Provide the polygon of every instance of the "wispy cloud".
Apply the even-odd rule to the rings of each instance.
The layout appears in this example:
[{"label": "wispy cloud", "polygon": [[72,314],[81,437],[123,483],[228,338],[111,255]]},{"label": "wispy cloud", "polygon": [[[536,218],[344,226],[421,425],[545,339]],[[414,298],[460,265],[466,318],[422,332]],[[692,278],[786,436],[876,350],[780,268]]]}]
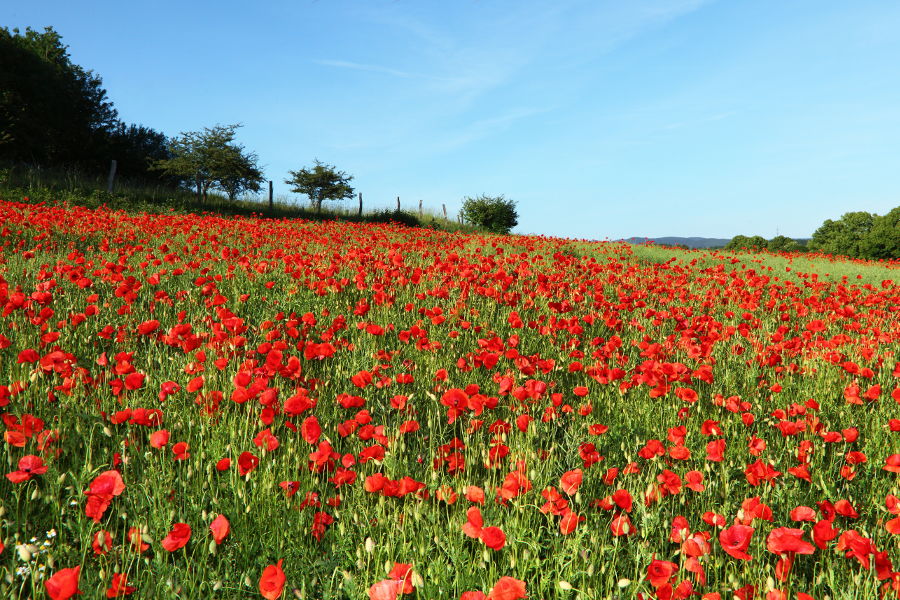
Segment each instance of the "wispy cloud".
[{"label": "wispy cloud", "polygon": [[551,112],[552,108],[519,107],[511,109],[506,112],[493,117],[474,121],[462,127],[452,134],[439,139],[434,146],[435,150],[442,151],[450,151],[509,129],[514,123],[541,114]]},{"label": "wispy cloud", "polygon": [[342,60],[324,59],[318,59],[311,62],[319,65],[344,69],[385,74],[396,77],[408,79],[421,79],[435,81],[452,81],[449,79],[426,74],[410,72],[379,65],[375,65]]}]

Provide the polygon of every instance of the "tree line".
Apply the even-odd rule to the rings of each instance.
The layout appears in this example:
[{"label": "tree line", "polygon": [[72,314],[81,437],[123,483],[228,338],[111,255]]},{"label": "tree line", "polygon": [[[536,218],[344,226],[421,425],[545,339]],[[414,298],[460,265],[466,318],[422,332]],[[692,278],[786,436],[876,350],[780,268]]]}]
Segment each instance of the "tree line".
[{"label": "tree line", "polygon": [[[99,75],[74,63],[60,34],[49,26],[42,31],[0,28],[0,164],[71,169],[92,173],[102,172],[116,159],[118,173],[133,181],[148,181],[193,189],[199,203],[205,203],[211,191],[222,193],[232,200],[248,192],[258,193],[266,180],[258,155],[236,141],[236,133],[242,124],[216,125],[182,133],[171,138],[153,128],[121,121]],[[354,177],[316,159],[314,166],[290,172],[291,177],[285,181],[293,192],[307,195],[316,210],[320,212],[324,201],[351,198],[355,190],[348,184]]]},{"label": "tree line", "polygon": [[855,258],[880,260],[900,258],[900,207],[896,207],[883,216],[862,211],[845,213],[839,220],[828,219],[816,230],[808,241],[792,239],[785,236],[777,236],[768,241],[762,236],[749,236],[737,235],[724,248],[729,250],[750,249],[776,251],[808,251]]},{"label": "tree line", "polygon": [[115,158],[121,171],[136,177],[161,177],[149,171],[153,161],[168,157],[166,136],[152,128],[137,124],[128,124],[121,121],[98,75],[73,63],[60,35],[50,27],[42,31],[0,28],[0,161],[45,166],[63,166],[95,171],[109,166],[110,159]]}]

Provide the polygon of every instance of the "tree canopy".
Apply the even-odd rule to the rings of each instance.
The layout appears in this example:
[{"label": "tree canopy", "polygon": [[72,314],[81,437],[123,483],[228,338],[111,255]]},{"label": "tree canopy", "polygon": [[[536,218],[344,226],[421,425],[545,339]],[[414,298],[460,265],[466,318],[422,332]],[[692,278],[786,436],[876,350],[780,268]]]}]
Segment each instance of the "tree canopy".
[{"label": "tree canopy", "polygon": [[518,215],[515,201],[506,198],[502,195],[498,196],[488,196],[484,194],[476,197],[464,197],[461,213],[462,218],[467,222],[486,229],[494,233],[505,234],[518,224]]},{"label": "tree canopy", "polygon": [[867,237],[875,222],[876,215],[862,211],[845,213],[839,220],[835,221],[828,219],[814,232],[810,244],[811,249],[829,254],[856,257],[864,257],[863,240]]},{"label": "tree canopy", "polygon": [[264,178],[255,154],[249,152],[241,145],[234,142],[236,131],[242,124],[217,125],[197,131],[183,132],[171,141],[169,148],[170,157],[156,162],[153,168],[159,171],[191,183],[195,186],[198,200],[205,201],[211,188],[218,188],[225,192],[232,200],[242,193],[248,191],[259,191]]},{"label": "tree canopy", "polygon": [[751,236],[739,235],[732,238],[724,248],[729,250],[752,249],[766,249],[768,245],[767,241],[764,237],[757,235]]},{"label": "tree canopy", "polygon": [[134,177],[147,177],[150,163],[165,156],[165,136],[149,128],[122,123],[97,74],[73,63],[59,33],[47,26],[41,33],[28,27],[23,33],[16,29],[0,28],[0,161],[48,166],[74,166],[97,170],[106,168],[111,158],[119,161],[119,171]]},{"label": "tree canopy", "polygon": [[353,178],[342,171],[337,171],[335,167],[315,159],[312,168],[304,168],[294,171],[289,171],[290,178],[285,180],[286,184],[291,185],[291,192],[307,195],[316,211],[320,213],[323,202],[329,200],[340,200],[352,198],[355,190],[349,185]]}]

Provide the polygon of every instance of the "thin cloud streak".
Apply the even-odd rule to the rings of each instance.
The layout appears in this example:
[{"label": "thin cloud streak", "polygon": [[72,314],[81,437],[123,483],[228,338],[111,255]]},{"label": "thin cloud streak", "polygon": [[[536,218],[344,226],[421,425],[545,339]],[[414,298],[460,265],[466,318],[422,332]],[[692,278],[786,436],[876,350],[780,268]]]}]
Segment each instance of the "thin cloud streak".
[{"label": "thin cloud streak", "polygon": [[385,74],[400,78],[411,79],[418,79],[448,83],[457,83],[454,79],[404,71],[383,66],[360,63],[349,61],[329,59],[318,59],[311,62],[319,65],[352,70]]}]

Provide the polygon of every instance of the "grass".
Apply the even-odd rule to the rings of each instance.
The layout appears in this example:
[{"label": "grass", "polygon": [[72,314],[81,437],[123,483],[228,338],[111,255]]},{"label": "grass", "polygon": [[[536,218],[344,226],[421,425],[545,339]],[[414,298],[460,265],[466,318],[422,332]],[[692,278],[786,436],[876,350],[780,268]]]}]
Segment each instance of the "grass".
[{"label": "grass", "polygon": [[112,194],[106,191],[105,177],[87,175],[77,170],[51,169],[17,166],[8,166],[0,170],[0,199],[53,205],[69,205],[90,208],[107,207],[132,213],[218,214],[236,216],[284,219],[302,219],[311,221],[334,220],[364,223],[397,223],[446,231],[477,232],[479,228],[447,218],[430,209],[419,211],[388,209],[360,210],[346,206],[355,202],[326,204],[321,213],[284,196],[275,199],[271,207],[265,198],[249,196],[232,201],[220,194],[210,193],[205,202],[198,201],[195,192],[170,186],[118,178]]},{"label": "grass", "polygon": [[[282,597],[365,599],[397,562],[413,565],[414,599],[458,600],[464,591],[489,591],[504,576],[525,582],[529,598],[576,600],[666,596],[650,575],[655,560],[671,563],[673,587],[686,580],[699,592],[727,597],[749,585],[760,599],[776,589],[836,600],[879,598],[883,581],[846,552],[856,534],[900,566],[900,538],[889,531],[889,494],[898,494],[897,475],[882,468],[900,448],[895,428],[900,291],[896,285],[864,287],[866,280],[801,277],[806,285],[773,285],[758,275],[779,257],[691,252],[535,237],[464,234],[383,224],[148,213],[0,202],[4,232],[0,255],[0,386],[4,433],[0,461],[13,473],[25,455],[42,456],[49,470],[18,484],[0,476],[0,597],[41,598],[49,576],[78,565],[85,597],[103,597],[115,572],[127,574],[138,598],[256,598],[263,569],[281,560],[288,580]],[[799,556],[785,577],[767,539],[778,528],[800,528],[808,542],[813,523],[793,520],[791,510],[807,505],[821,521],[844,500],[860,513],[831,516],[842,536]],[[95,523],[86,513],[86,493],[100,473],[117,468],[126,486]],[[463,533],[469,509],[479,506],[487,526],[502,527],[507,543],[497,551]],[[719,535],[738,520],[753,526],[746,562],[726,553]],[[671,536],[678,516],[696,538],[707,582],[688,570],[688,550]],[[410,477],[423,490],[401,495],[370,480],[379,473],[396,482]],[[176,522],[191,525],[191,540],[172,552],[162,545]],[[220,513],[230,520],[231,534],[216,545],[208,526]],[[562,492],[564,473],[583,470],[579,489]],[[103,529],[114,540],[108,552],[95,552],[92,540]],[[709,442],[728,442],[721,461],[709,459]],[[632,497],[630,511],[609,502],[616,491]],[[483,506],[465,498],[470,485],[485,491]],[[613,519],[628,516],[628,535],[614,535]],[[300,410],[287,400],[306,394],[317,402]],[[753,480],[754,466],[778,470],[767,480]],[[567,513],[585,518],[570,532],[561,526]],[[690,471],[702,475],[704,490],[685,486]],[[169,431],[169,442],[154,448],[151,434]],[[466,466],[451,470],[452,443]],[[180,388],[161,400],[159,393],[170,380]],[[704,521],[706,512],[722,515],[725,526]],[[137,409],[161,410],[161,421],[151,419]],[[860,264],[828,264],[852,274]],[[809,480],[790,472],[802,465],[809,469]],[[243,473],[247,452],[259,461]],[[149,547],[135,551],[135,534]],[[753,513],[756,501],[772,511]],[[134,372],[145,379],[125,385]]]},{"label": "grass", "polygon": [[635,259],[647,264],[664,264],[671,261],[681,265],[690,265],[702,268],[723,265],[728,271],[750,269],[765,273],[773,277],[786,278],[796,281],[808,277],[838,282],[863,283],[879,285],[886,280],[896,281],[900,275],[900,261],[871,261],[807,253],[780,253],[693,249],[682,249],[645,245],[630,245],[627,249]]}]

